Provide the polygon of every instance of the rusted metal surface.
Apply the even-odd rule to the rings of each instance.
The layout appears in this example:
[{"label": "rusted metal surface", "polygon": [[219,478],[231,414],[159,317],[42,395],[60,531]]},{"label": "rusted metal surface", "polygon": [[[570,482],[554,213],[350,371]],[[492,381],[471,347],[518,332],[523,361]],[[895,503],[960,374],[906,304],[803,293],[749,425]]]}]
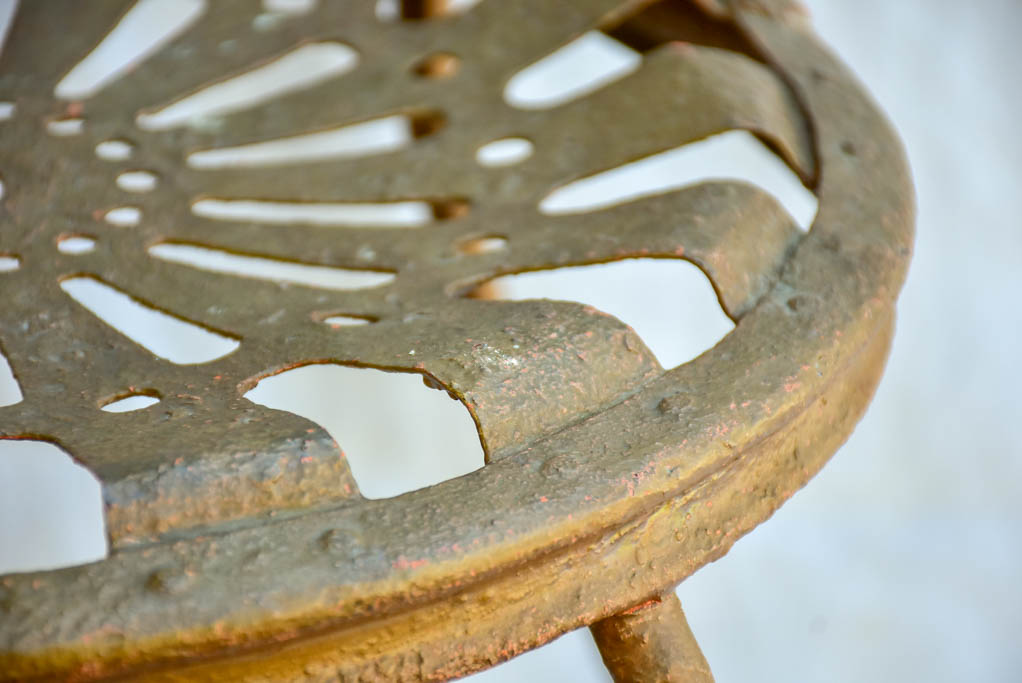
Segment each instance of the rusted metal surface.
[{"label": "rusted metal surface", "polygon": [[[4,194],[0,208],[0,252],[18,256],[20,269],[0,274],[0,344],[23,390],[23,402],[0,409],[0,437],[53,440],[98,476],[103,486],[112,552],[102,563],[0,578],[0,678],[91,678],[143,674],[153,680],[442,679],[481,669],[665,592],[762,521],[822,466],[859,420],[882,370],[912,239],[912,191],[900,144],[853,78],[817,43],[798,8],[783,2],[702,2],[714,19],[668,2],[647,10],[674,16],[685,44],[670,43],[639,1],[483,2],[464,14],[381,24],[368,2],[325,2],[254,35],[251,22],[264,10],[256,0],[216,0],[196,25],[87,100],[57,100],[53,86],[106,35],[131,2],[22,2],[0,63],[0,101],[14,102],[15,114],[0,124]],[[338,446],[317,424],[243,399],[257,380],[300,364],[334,362],[422,374],[463,402],[477,422],[488,465],[469,475],[385,501],[362,499]],[[498,275],[635,257],[685,258],[706,271],[736,327],[720,344],[690,363],[665,371],[631,329],[599,311],[563,301],[483,301],[467,295]],[[547,217],[535,207],[552,188],[630,160],[738,127],[766,140],[819,196],[818,216],[806,236],[770,195],[739,183],[707,183],[584,215]],[[134,118],[187,92],[313,41],[342,41],[360,54],[357,69],[305,90],[194,126],[155,131],[138,127]],[[512,74],[590,28],[602,28],[649,50],[639,71],[601,90],[545,112],[509,108],[500,94]],[[409,113],[421,137],[399,152],[270,168],[197,169],[183,161],[191,151],[235,146],[394,114]],[[164,311],[241,341],[236,352],[202,365],[177,365],[158,358],[95,318],[60,289],[60,280],[86,273]],[[428,200],[439,220],[425,227],[382,230],[214,221],[189,210],[197,197],[344,202]],[[396,274],[391,283],[358,291],[334,291],[231,277],[151,258],[146,249],[158,243],[190,243],[310,264]],[[508,169],[481,169],[473,160],[478,146],[512,134],[533,141],[534,156]],[[159,392],[156,408],[112,415],[99,406],[134,388]],[[133,168],[153,172],[159,185],[143,197],[118,190],[114,177]],[[142,208],[143,220],[130,230],[103,222],[105,210],[129,204]],[[98,160],[95,145],[115,138],[135,146],[130,161]],[[97,241],[91,254],[63,254],[54,243],[66,234],[87,234]],[[77,137],[48,136],[46,122],[69,116],[85,120]],[[476,236],[504,236],[508,249],[478,253],[457,246]],[[366,317],[372,324],[333,330],[320,321],[334,313]],[[458,57],[436,72],[421,65],[436,53]]]},{"label": "rusted metal surface", "polygon": [[673,592],[652,599],[636,607],[593,624],[591,629],[604,662],[616,681],[691,683],[714,683],[709,666],[690,629],[677,596]]}]

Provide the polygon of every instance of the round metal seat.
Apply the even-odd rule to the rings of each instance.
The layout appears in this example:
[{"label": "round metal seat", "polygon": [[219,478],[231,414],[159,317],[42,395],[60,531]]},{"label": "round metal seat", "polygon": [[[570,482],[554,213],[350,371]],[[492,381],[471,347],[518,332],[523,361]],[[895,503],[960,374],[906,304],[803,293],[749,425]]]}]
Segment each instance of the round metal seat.
[{"label": "round metal seat", "polygon": [[[269,11],[257,0],[211,0],[198,22],[90,94],[62,93],[61,80],[95,48],[133,2],[22,1],[0,60],[0,100],[14,106],[0,126],[0,253],[18,266],[0,274],[0,343],[25,397],[0,411],[0,437],[55,442],[100,479],[111,555],[89,565],[0,577],[0,679],[295,680],[439,680],[487,668],[579,627],[590,626],[617,680],[706,680],[710,673],[689,632],[672,588],[765,519],[817,472],[853,429],[881,376],[912,241],[912,189],[900,142],[846,69],[818,44],[798,6],[783,0],[483,2],[456,13],[443,3],[405,2],[402,17],[383,22],[374,3],[320,1],[291,13]],[[465,405],[478,427],[487,465],[470,474],[391,499],[362,497],[339,447],[319,425],[243,398],[260,379],[309,363],[334,363],[418,374]],[[612,317],[573,302],[488,300],[472,295],[500,275],[638,257],[687,259],[706,273],[735,329],[704,355],[666,370],[632,330]],[[772,149],[819,198],[818,214],[806,234],[769,193],[739,182],[709,182],[580,215],[544,215],[536,206],[552,189],[633,160],[733,129],[749,130]],[[612,85],[545,109],[509,106],[503,89],[516,73],[589,30],[602,30],[644,52],[642,67]],[[357,64],[281,96],[199,118],[175,120],[168,105],[199,88],[309,46],[357,54]],[[185,365],[155,354],[102,322],[68,295],[67,282],[86,279],[228,340],[223,355]],[[424,227],[334,229],[209,218],[192,210],[196,200],[228,198],[265,202],[424,203],[432,213]],[[302,161],[219,164],[212,153],[386,117],[407,119],[413,144],[368,157],[336,158],[314,150]],[[177,259],[187,249],[340,270],[359,284],[329,287],[251,279]],[[507,168],[479,168],[476,150],[506,137],[529,140],[533,155]],[[101,406],[133,394],[159,400],[153,408],[112,415]],[[340,314],[367,323],[335,330],[321,321]],[[86,240],[81,252],[54,248],[70,237]]]}]

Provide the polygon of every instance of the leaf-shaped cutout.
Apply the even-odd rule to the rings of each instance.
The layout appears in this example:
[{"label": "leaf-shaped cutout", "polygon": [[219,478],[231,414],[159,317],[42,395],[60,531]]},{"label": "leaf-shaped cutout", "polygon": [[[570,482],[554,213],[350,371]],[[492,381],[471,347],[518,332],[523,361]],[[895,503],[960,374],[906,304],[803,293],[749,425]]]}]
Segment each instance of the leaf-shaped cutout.
[{"label": "leaf-shaped cutout", "polygon": [[356,290],[381,286],[394,280],[394,273],[366,270],[359,270],[284,261],[262,256],[244,255],[198,245],[174,243],[162,243],[149,248],[149,253],[156,258],[214,272],[303,285],[316,288],[338,290]]},{"label": "leaf-shaped cutout", "polygon": [[181,365],[205,363],[227,355],[239,347],[238,341],[150,307],[94,277],[88,276],[77,276],[61,281],[60,286],[66,293],[108,325],[157,356]]},{"label": "leaf-shaped cutout", "polygon": [[328,159],[362,157],[396,151],[407,147],[414,138],[439,130],[439,125],[427,125],[426,119],[433,121],[442,118],[434,114],[397,114],[332,129],[234,147],[200,150],[189,155],[187,161],[190,166],[202,169],[288,165]]},{"label": "leaf-shaped cutout", "polygon": [[206,7],[204,0],[139,0],[104,39],[83,59],[66,74],[55,87],[56,96],[63,99],[83,99],[91,96],[155,52],[189,27],[202,15]]},{"label": "leaf-shaped cutout", "polygon": [[210,123],[209,119],[219,114],[245,109],[292,92],[309,87],[352,70],[358,62],[358,53],[342,43],[324,42],[304,45],[269,63],[237,76],[206,87],[158,110],[138,115],[137,122],[140,127],[150,130],[163,130],[187,124],[206,125]]},{"label": "leaf-shaped cutout", "polygon": [[386,372],[369,368],[359,368],[330,364],[317,364],[296,368],[265,379],[245,395],[248,399],[271,408],[288,411],[317,422],[333,436],[343,451],[362,495],[371,499],[392,497],[454,478],[481,468],[484,464],[484,456],[474,421],[465,406],[445,393],[424,387],[423,376],[416,373]]},{"label": "leaf-shaped cutout", "polygon": [[21,439],[0,439],[0,536],[0,574],[49,569],[78,565],[102,559],[107,556],[107,541],[100,483],[88,470],[74,462],[68,454],[53,444],[37,440]]},{"label": "leaf-shaped cutout", "polygon": [[599,31],[590,31],[518,72],[509,79],[504,91],[504,98],[512,106],[523,109],[543,109],[555,107],[594,91],[637,70],[642,62],[641,55],[625,45]]},{"label": "leaf-shaped cutout", "polygon": [[749,132],[735,130],[650,156],[574,181],[555,189],[540,201],[539,208],[542,213],[554,215],[590,212],[642,197],[666,192],[707,180],[738,179],[758,186],[775,196],[804,230],[808,229],[816,214],[817,202],[815,195],[805,188],[790,168]]},{"label": "leaf-shaped cutout", "polygon": [[18,404],[23,400],[23,395],[19,384],[5,356],[0,351],[0,407],[8,406]]},{"label": "leaf-shaped cutout", "polygon": [[500,277],[489,282],[500,299],[517,300],[545,298],[580,302],[614,316],[634,329],[666,369],[688,361],[709,349],[733,329],[734,324],[723,312],[712,286],[704,273],[695,265],[679,259],[639,258],[592,265],[559,268]]},{"label": "leaf-shaped cutout", "polygon": [[276,224],[303,224],[329,226],[389,227],[395,228],[424,226],[434,220],[434,210],[431,204],[423,201],[367,203],[274,202],[269,201],[204,199],[193,204],[192,210],[196,215],[220,220],[243,221]]}]

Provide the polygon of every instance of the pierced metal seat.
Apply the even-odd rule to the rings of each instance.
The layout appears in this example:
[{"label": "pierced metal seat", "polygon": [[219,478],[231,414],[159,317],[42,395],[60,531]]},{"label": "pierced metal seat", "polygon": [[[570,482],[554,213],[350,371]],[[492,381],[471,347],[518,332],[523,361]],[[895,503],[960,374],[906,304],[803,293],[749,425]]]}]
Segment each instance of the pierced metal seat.
[{"label": "pierced metal seat", "polygon": [[[297,13],[268,12],[257,0],[211,0],[199,22],[86,97],[64,97],[57,86],[133,5],[127,0],[21,2],[0,62],[0,99],[14,108],[0,126],[0,252],[19,266],[0,275],[0,343],[25,397],[0,411],[0,438],[52,440],[95,474],[102,484],[111,555],[90,565],[0,577],[0,679],[295,680],[438,680],[482,670],[582,626],[589,626],[616,680],[710,680],[672,588],[765,519],[822,467],[860,418],[881,375],[912,240],[912,190],[900,143],[852,77],[815,39],[798,7],[783,0],[482,2],[460,13],[435,2],[404,3],[404,20],[380,21],[371,2],[322,1]],[[335,441],[317,424],[242,398],[261,378],[304,364],[328,362],[419,374],[466,405],[478,427],[487,465],[470,474],[388,500],[363,498]],[[666,371],[632,329],[596,310],[569,302],[487,300],[469,295],[501,275],[635,257],[684,258],[703,269],[736,327],[718,345],[690,362]],[[767,192],[738,182],[710,182],[580,215],[545,215],[536,206],[555,187],[629,161],[731,129],[749,130],[775,151],[819,198],[819,211],[807,234]],[[502,93],[512,75],[588,30],[607,32],[645,54],[641,68],[613,84],[547,110],[509,107]],[[188,92],[308,45],[341,45],[357,53],[358,65],[282,96],[189,121],[173,121],[159,107]],[[229,340],[225,353],[201,364],[180,364],[149,351],[92,315],[67,293],[66,282],[82,277]],[[196,198],[238,198],[266,202],[425,202],[433,211],[430,225],[382,230],[218,220],[192,211]],[[387,116],[406,116],[414,142],[370,157],[217,165],[198,155]],[[332,288],[252,279],[174,258],[181,248],[336,269],[359,284]],[[531,141],[533,156],[507,168],[479,168],[478,147],[511,136]],[[113,415],[99,407],[132,394],[159,400],[152,408]],[[366,320],[364,325],[332,329],[321,321],[337,314]],[[85,239],[85,250],[55,249],[70,236]]]}]

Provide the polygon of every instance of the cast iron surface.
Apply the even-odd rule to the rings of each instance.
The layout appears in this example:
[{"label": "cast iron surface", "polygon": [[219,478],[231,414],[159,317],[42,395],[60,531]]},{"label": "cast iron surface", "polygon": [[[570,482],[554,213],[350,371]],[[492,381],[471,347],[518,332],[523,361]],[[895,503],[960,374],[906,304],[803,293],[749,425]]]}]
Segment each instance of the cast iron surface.
[{"label": "cast iron surface", "polygon": [[[17,271],[0,273],[0,344],[23,390],[23,402],[0,409],[0,437],[50,439],[97,475],[103,486],[112,555],[97,564],[0,578],[0,678],[59,677],[87,679],[129,674],[197,679],[444,678],[483,668],[665,592],[763,520],[819,469],[855,426],[880,376],[912,241],[912,193],[900,143],[845,69],[819,46],[799,9],[785,2],[630,3],[617,0],[483,2],[463,14],[381,23],[369,2],[324,2],[255,34],[252,21],[265,10],[256,0],[216,0],[189,30],[86,100],[60,100],[53,88],[106,34],[132,2],[23,1],[0,62],[0,100],[14,103],[14,116],[0,123],[0,252],[20,259]],[[421,374],[466,404],[478,426],[488,465],[469,475],[384,501],[362,499],[338,446],[317,424],[243,399],[259,379],[302,364],[333,362]],[[630,327],[587,306],[553,301],[483,301],[465,296],[496,275],[635,257],[685,258],[704,269],[737,328],[714,348],[688,364],[665,371]],[[582,215],[543,216],[536,203],[557,185],[729,129],[748,129],[768,143],[819,196],[819,212],[807,235],[766,192],[740,183],[712,182]],[[350,45],[360,56],[354,71],[290,95],[194,125],[147,131],[135,119],[206,84],[316,41]],[[510,108],[501,93],[512,74],[591,28],[601,28],[648,50],[639,71],[587,96],[543,112]],[[237,351],[205,364],[179,365],[154,356],[96,318],[60,289],[61,280],[88,274],[162,310],[241,341]],[[409,114],[420,137],[399,153],[262,168],[197,169],[185,164],[186,155],[334,127],[395,113]],[[438,220],[425,227],[387,230],[228,222],[196,216],[189,205],[199,197],[342,202],[429,201]],[[234,277],[152,258],[147,249],[161,243],[193,244],[297,262],[395,274],[391,283],[357,291],[335,291]],[[481,169],[473,159],[478,146],[511,135],[530,139],[534,156],[508,169]],[[111,399],[143,389],[161,398],[154,408],[115,415],[99,409]],[[119,190],[114,178],[128,169],[153,172],[158,186],[142,196]],[[126,204],[142,209],[140,225],[126,229],[103,222],[105,211]],[[125,162],[98,159],[93,149],[104,140],[128,140],[135,153]],[[63,254],[54,245],[65,235],[88,235],[97,242],[91,254]],[[81,134],[58,138],[47,133],[47,121],[82,118]],[[508,240],[504,250],[474,253],[465,242],[494,235]],[[334,329],[321,320],[335,314],[366,317],[372,324]],[[438,52],[459,58],[454,73],[421,67]]]}]

